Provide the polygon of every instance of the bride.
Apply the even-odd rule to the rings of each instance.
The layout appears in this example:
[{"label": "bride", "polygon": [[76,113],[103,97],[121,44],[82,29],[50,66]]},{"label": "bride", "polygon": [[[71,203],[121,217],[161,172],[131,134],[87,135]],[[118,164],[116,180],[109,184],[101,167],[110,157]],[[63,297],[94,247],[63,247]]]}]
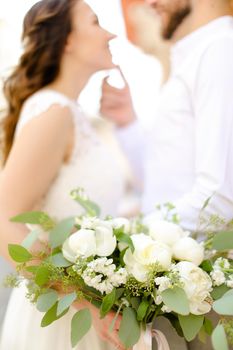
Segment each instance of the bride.
[{"label": "bride", "polygon": [[[115,37],[100,27],[96,16],[83,0],[42,0],[34,5],[25,17],[23,37],[24,50],[17,67],[5,83],[4,90],[8,103],[8,110],[1,126],[3,138],[1,147],[4,151],[4,168],[0,175],[0,254],[10,261],[7,249],[9,243],[20,244],[27,234],[27,228],[23,225],[10,223],[8,219],[20,213],[37,209],[42,210],[59,219],[80,213],[80,207],[69,198],[70,190],[82,186],[89,196],[101,206],[103,215],[108,214],[114,215],[123,190],[123,179],[118,168],[108,150],[101,142],[77,103],[78,96],[92,74],[98,70],[114,68],[109,49],[109,41]],[[71,350],[69,331],[70,321],[73,315],[71,312],[51,326],[44,329],[40,328],[41,314],[26,300],[24,287],[20,287],[13,292],[7,311],[0,343],[0,350]],[[96,350],[113,349],[111,344],[101,341],[98,334],[105,334],[107,321],[97,320],[98,332],[93,329],[79,344],[76,349],[81,350]],[[123,349],[119,343],[116,330],[105,337],[119,349]],[[40,249],[39,244],[32,249]]]}]

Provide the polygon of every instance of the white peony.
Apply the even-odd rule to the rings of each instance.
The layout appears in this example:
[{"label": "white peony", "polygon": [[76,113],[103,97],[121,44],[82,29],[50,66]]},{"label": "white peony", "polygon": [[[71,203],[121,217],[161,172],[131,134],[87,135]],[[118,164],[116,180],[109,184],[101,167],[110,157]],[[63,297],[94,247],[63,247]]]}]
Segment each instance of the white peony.
[{"label": "white peony", "polygon": [[73,234],[64,242],[62,250],[64,256],[68,261],[75,262],[79,258],[85,258],[96,255],[101,256],[109,256],[112,254],[116,247],[117,242],[112,229],[111,225],[106,225],[99,222],[95,224],[95,229],[86,229],[82,228]]},{"label": "white peony", "polygon": [[194,264],[190,262],[182,261],[177,264],[174,270],[179,272],[181,282],[183,283],[183,288],[186,294],[189,301],[190,312],[195,315],[200,315],[208,313],[211,309],[211,303],[207,300],[211,298],[210,293],[212,290],[212,283],[211,279],[207,273],[198,267]]},{"label": "white peony", "polygon": [[183,260],[191,262],[196,265],[199,266],[202,262],[204,259],[204,249],[203,245],[199,243],[190,237],[186,237],[182,238],[178,241],[176,243],[172,248],[172,252],[175,259],[179,260]]},{"label": "white peony", "polygon": [[151,265],[152,264],[158,263],[165,271],[169,269],[171,265],[171,252],[170,248],[166,245],[160,242],[155,241],[150,237],[144,234],[136,234],[131,236],[135,250],[133,254],[130,248],[128,248],[124,256],[124,263],[125,261],[127,271],[135,277],[139,281],[144,283],[147,279],[147,275]]},{"label": "white peony", "polygon": [[154,239],[164,243],[172,247],[174,244],[182,238],[187,236],[190,233],[184,232],[182,228],[176,224],[162,220],[151,220],[148,225],[149,231],[150,236]]},{"label": "white peony", "polygon": [[75,263],[76,259],[80,257],[86,258],[88,257],[96,254],[96,242],[95,235],[94,231],[85,229],[81,229],[70,236],[64,243],[62,249],[63,256],[69,261]]}]

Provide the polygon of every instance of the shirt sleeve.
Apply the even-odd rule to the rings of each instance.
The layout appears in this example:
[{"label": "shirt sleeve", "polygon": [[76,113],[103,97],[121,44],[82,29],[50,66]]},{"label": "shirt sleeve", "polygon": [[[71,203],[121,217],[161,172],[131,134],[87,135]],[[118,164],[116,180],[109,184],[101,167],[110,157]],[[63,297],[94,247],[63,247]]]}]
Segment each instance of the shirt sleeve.
[{"label": "shirt sleeve", "polygon": [[193,100],[195,120],[195,183],[191,192],[186,194],[175,203],[181,218],[181,223],[186,229],[193,230],[197,230],[197,224],[201,209],[206,200],[210,198],[209,203],[205,209],[204,214],[208,217],[216,214],[230,222],[233,217],[233,36],[218,39],[207,48],[201,59],[193,91]]}]

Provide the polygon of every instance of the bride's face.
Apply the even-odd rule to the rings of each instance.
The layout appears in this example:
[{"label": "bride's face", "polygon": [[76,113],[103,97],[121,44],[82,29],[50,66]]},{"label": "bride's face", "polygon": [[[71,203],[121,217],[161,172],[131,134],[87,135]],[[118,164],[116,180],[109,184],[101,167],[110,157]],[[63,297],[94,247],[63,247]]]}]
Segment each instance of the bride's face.
[{"label": "bride's face", "polygon": [[114,67],[112,60],[112,56],[109,49],[109,41],[115,38],[115,36],[104,29],[100,27],[97,17],[90,7],[82,0],[78,0],[73,9],[72,16],[72,31],[69,36],[67,44],[66,51],[73,59],[72,61],[82,65],[93,72],[105,69],[110,69]]}]

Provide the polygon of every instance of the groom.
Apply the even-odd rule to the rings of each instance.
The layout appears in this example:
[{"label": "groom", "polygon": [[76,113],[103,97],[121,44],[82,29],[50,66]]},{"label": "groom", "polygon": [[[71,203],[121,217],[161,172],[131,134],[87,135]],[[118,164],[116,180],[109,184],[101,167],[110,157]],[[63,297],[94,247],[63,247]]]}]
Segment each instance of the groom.
[{"label": "groom", "polygon": [[[212,197],[205,211],[207,217],[216,214],[224,218],[228,223],[233,217],[233,22],[231,0],[146,0],[161,18],[163,38],[172,42],[173,46],[171,52],[171,72],[168,80],[161,90],[158,107],[155,113],[154,126],[144,136],[136,118],[128,85],[120,90],[110,86],[105,79],[103,86],[103,94],[101,104],[101,113],[117,124],[119,138],[134,168],[140,173],[139,168],[144,169],[144,180],[143,211],[147,213],[153,211],[156,203],[171,202],[175,204],[184,228],[192,231],[196,230],[201,208],[206,200]],[[190,344],[190,349],[211,349],[211,345],[201,344]]]},{"label": "groom", "polygon": [[206,209],[207,214],[217,214],[223,217],[228,221],[233,218],[233,20],[230,0],[146,0],[160,16],[162,23],[162,37],[174,43],[171,52],[171,72],[168,80],[161,90],[159,98],[159,106],[155,113],[154,126],[150,131],[143,135],[135,114],[128,85],[123,89],[119,90],[109,85],[105,79],[103,86],[103,94],[101,104],[101,113],[117,124],[119,138],[134,166],[138,169],[140,164],[138,157],[142,156],[144,179],[143,212],[149,212],[153,210],[157,202],[163,203],[169,201],[175,203],[183,225],[186,229],[195,230],[200,211],[206,199],[211,197],[211,201]]}]

